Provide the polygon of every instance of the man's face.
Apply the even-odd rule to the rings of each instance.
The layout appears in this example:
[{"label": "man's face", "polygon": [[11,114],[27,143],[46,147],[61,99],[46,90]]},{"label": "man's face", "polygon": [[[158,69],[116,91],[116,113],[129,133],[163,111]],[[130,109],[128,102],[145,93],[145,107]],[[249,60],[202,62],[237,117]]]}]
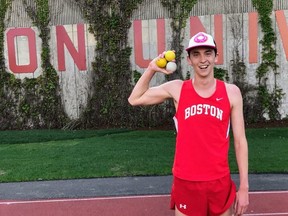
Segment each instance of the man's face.
[{"label": "man's face", "polygon": [[215,64],[216,61],[217,63],[217,56],[213,48],[207,47],[198,47],[191,49],[188,56],[187,57],[188,64],[192,66],[194,70],[194,72],[200,75],[201,76],[205,76],[212,72]]}]

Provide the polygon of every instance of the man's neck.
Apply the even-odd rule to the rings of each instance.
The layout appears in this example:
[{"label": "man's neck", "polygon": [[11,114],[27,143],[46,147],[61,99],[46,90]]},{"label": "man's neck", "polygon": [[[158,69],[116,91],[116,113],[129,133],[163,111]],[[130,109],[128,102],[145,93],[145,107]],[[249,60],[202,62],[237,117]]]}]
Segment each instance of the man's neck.
[{"label": "man's neck", "polygon": [[194,87],[205,90],[206,89],[208,89],[214,86],[216,82],[215,78],[212,76],[210,77],[194,77],[192,81],[193,85],[194,85]]},{"label": "man's neck", "polygon": [[192,82],[195,90],[200,96],[205,97],[203,98],[209,97],[215,92],[216,88],[216,79],[214,77],[211,79],[204,79],[198,78],[192,79]]}]

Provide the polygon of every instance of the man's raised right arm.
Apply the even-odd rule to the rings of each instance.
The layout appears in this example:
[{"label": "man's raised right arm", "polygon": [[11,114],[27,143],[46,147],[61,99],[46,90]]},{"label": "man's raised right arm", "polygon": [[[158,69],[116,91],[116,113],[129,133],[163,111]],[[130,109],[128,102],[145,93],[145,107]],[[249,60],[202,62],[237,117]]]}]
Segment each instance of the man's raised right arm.
[{"label": "man's raised right arm", "polygon": [[152,60],[149,65],[136,84],[130,95],[128,99],[129,103],[134,106],[143,105],[150,105],[162,103],[165,100],[172,97],[170,93],[169,92],[169,85],[172,85],[168,82],[158,86],[153,87],[149,87],[150,82],[154,75],[157,71],[165,74],[169,74],[172,73],[167,71],[163,68],[159,68],[156,64],[156,62],[157,58],[153,60]]}]

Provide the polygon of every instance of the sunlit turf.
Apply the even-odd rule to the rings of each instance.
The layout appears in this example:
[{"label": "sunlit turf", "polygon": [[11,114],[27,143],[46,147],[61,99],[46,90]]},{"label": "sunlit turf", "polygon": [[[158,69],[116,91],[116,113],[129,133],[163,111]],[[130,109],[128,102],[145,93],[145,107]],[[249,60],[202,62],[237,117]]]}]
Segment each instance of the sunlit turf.
[{"label": "sunlit turf", "polygon": [[[127,176],[154,175],[170,175],[173,162],[175,143],[175,132],[171,130],[141,130],[133,131],[121,129],[113,129],[109,130],[91,130],[73,131],[51,130],[11,131],[0,131],[0,182],[44,180],[85,178]],[[288,128],[261,128],[259,129],[247,129],[246,132],[249,145],[249,173],[288,173]],[[237,169],[233,145],[233,136],[231,142],[231,146],[229,154],[231,171],[237,174]]]}]

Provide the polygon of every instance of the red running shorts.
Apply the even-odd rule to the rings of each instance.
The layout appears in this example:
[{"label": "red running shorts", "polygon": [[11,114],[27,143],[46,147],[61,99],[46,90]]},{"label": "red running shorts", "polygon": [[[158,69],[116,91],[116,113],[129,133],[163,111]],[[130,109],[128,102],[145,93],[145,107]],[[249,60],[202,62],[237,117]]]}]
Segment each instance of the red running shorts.
[{"label": "red running shorts", "polygon": [[222,214],[228,210],[234,202],[236,195],[236,187],[229,173],[229,175],[219,179],[211,181],[188,181],[184,180],[174,177],[171,195],[171,203],[170,205],[171,209],[175,209],[175,205],[179,211],[186,215],[191,216],[218,216]]}]

